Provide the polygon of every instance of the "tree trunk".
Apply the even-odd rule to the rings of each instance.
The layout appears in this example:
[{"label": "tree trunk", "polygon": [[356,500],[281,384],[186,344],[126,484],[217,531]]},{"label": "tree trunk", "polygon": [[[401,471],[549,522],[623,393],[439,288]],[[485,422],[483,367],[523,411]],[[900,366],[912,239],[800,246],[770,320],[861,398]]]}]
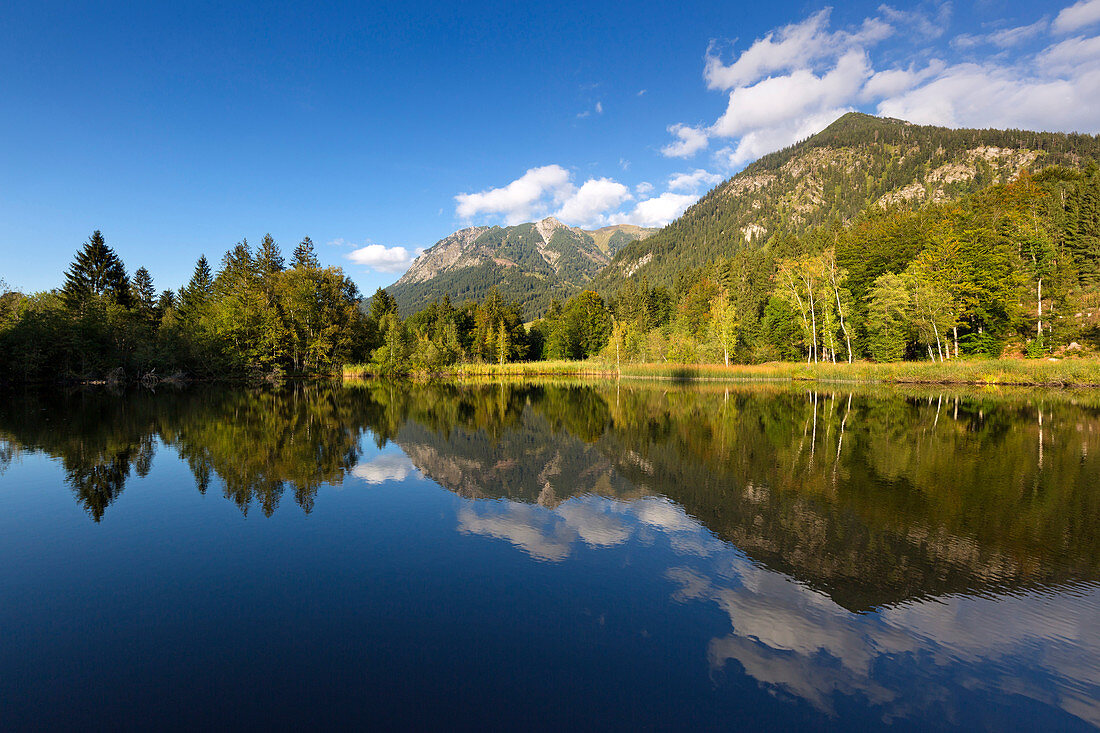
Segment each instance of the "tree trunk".
[{"label": "tree trunk", "polygon": [[1038,285],[1037,312],[1038,317],[1037,330],[1037,334],[1038,338],[1042,339],[1042,278],[1038,278]]}]

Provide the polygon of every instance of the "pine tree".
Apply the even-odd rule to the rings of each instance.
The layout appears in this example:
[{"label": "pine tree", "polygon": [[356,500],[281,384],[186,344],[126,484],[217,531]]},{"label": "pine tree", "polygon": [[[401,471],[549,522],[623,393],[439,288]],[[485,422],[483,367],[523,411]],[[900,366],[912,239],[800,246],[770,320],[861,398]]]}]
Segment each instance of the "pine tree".
[{"label": "pine tree", "polygon": [[151,316],[156,306],[157,295],[150,272],[145,267],[141,267],[135,272],[131,287],[131,294],[133,305],[139,309],[147,316]]},{"label": "pine tree", "polygon": [[390,313],[397,314],[398,310],[396,302],[392,296],[384,289],[378,288],[371,299],[369,311],[370,318],[376,323],[381,325],[385,316]]},{"label": "pine tree", "polygon": [[285,265],[281,250],[270,234],[265,234],[256,253],[254,260],[256,269],[260,276],[265,278],[284,269]]},{"label": "pine tree", "polygon": [[256,265],[246,238],[224,255],[222,259],[220,269],[214,280],[213,291],[219,297],[224,297],[236,294],[243,294],[253,284]]},{"label": "pine tree", "polygon": [[209,301],[213,292],[213,276],[206,257],[202,254],[197,262],[191,279],[186,287],[181,290],[179,298],[179,308],[183,316],[189,317],[195,314],[197,310]]},{"label": "pine tree", "polygon": [[156,310],[158,318],[163,318],[165,313],[177,307],[177,296],[172,290],[166,289],[160,293],[156,305]]},{"label": "pine tree", "polygon": [[297,246],[294,251],[292,257],[291,266],[296,269],[316,269],[320,268],[320,263],[315,251],[314,246],[310,238],[307,235]]},{"label": "pine tree", "polygon": [[62,291],[65,302],[70,309],[82,310],[85,303],[89,298],[107,295],[112,297],[121,305],[126,306],[130,305],[130,283],[122,261],[112,249],[106,245],[100,231],[96,230],[78,253],[65,275],[66,281]]}]

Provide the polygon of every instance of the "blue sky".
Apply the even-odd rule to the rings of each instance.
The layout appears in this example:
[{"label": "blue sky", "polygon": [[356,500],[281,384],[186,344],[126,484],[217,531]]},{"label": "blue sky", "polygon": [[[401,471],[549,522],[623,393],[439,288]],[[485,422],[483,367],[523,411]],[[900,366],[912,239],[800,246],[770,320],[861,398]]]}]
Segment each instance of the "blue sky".
[{"label": "blue sky", "polygon": [[464,225],[523,221],[552,214],[573,225],[664,224],[714,184],[763,153],[815,132],[843,112],[853,109],[939,124],[1100,132],[1100,0],[1065,3],[928,3],[919,5],[767,3],[476,3],[356,4],[26,3],[8,1],[0,11],[0,279],[25,291],[57,287],[74,251],[98,228],[131,269],[147,266],[159,287],[179,287],[203,252],[215,263],[235,242],[272,233],[288,252],[306,234],[313,239],[325,264],[343,266],[367,293],[396,279],[417,251]]}]

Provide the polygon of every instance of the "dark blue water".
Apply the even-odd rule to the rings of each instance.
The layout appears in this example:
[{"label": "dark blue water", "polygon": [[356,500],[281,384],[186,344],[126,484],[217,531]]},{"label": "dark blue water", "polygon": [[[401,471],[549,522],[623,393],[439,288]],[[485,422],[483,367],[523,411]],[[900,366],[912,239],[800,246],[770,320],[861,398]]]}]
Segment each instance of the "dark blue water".
[{"label": "dark blue water", "polygon": [[1088,729],[1100,722],[1099,417],[1086,401],[1056,396],[818,392],[597,386],[512,385],[473,387],[310,387],[263,393],[196,389],[174,394],[17,396],[0,411],[0,722],[4,729],[379,726],[390,727],[808,729]]}]

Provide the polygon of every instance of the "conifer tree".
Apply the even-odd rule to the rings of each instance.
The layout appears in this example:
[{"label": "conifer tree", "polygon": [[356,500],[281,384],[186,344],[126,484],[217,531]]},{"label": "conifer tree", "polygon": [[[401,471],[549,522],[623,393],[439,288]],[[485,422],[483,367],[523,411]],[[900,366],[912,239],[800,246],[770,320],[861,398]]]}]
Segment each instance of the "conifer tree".
[{"label": "conifer tree", "polygon": [[150,272],[144,267],[140,267],[134,274],[131,289],[131,294],[133,305],[138,308],[147,316],[152,315],[156,306],[157,295]]},{"label": "conifer tree", "polygon": [[281,250],[270,234],[264,234],[254,259],[256,269],[260,276],[265,278],[284,269],[285,265]]},{"label": "conifer tree", "polygon": [[179,298],[179,307],[182,315],[186,317],[192,316],[196,311],[209,301],[213,292],[213,276],[206,257],[202,254],[197,262],[191,279],[186,287],[181,290]]},{"label": "conifer tree", "polygon": [[296,269],[316,269],[320,268],[320,263],[315,251],[314,246],[310,238],[307,235],[297,246],[294,251],[292,257],[291,266]]},{"label": "conifer tree", "polygon": [[382,325],[384,317],[390,313],[397,314],[398,310],[396,302],[392,296],[387,291],[380,287],[376,291],[371,299],[369,311],[370,318],[377,324]]},{"label": "conifer tree", "polygon": [[70,309],[81,310],[89,298],[107,295],[112,297],[121,305],[126,306],[130,305],[130,283],[122,261],[112,249],[107,246],[100,231],[96,230],[78,253],[65,275],[66,281],[62,291],[65,302]]}]

